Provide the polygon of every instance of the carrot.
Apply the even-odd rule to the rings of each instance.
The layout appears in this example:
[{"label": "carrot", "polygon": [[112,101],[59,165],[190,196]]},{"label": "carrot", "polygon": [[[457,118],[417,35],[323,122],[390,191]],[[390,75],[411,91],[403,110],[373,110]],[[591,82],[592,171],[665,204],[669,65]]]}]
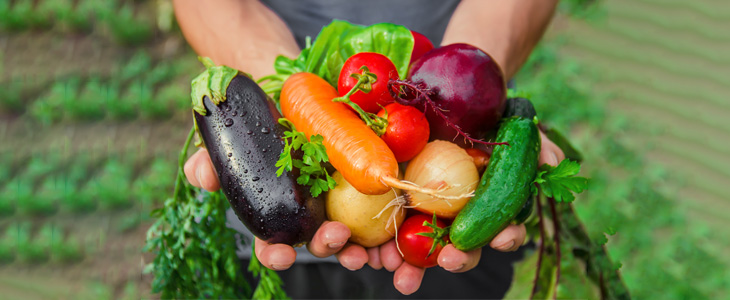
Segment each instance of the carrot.
[{"label": "carrot", "polygon": [[397,179],[398,171],[398,165],[394,155],[382,139],[377,136],[360,118],[357,114],[347,107],[345,103],[331,101],[339,95],[334,87],[318,76],[310,73],[298,73],[289,77],[283,85],[280,96],[280,105],[283,115],[294,124],[297,130],[302,132],[307,136],[319,134],[323,136],[323,143],[331,163],[355,189],[364,194],[373,195],[383,194],[389,191],[391,187],[407,190],[418,191],[427,194],[436,194],[441,190],[435,190],[423,188],[411,183],[401,181]]}]

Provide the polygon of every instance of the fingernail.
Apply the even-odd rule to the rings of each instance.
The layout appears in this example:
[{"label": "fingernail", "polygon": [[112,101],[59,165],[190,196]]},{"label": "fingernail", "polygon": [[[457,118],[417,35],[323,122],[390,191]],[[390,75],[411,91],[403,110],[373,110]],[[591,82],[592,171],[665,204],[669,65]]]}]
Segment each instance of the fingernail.
[{"label": "fingernail", "polygon": [[551,161],[550,165],[557,166],[558,164],[558,160],[556,155],[555,152],[550,152],[550,155]]},{"label": "fingernail", "polygon": [[337,243],[330,243],[329,242],[328,247],[332,249],[336,249],[341,247],[346,243],[344,242],[339,242]]},{"label": "fingernail", "polygon": [[196,171],[195,175],[197,180],[201,187],[202,187],[202,182],[201,178],[202,168],[197,168]]},{"label": "fingernail", "polygon": [[445,269],[446,270],[452,272],[460,270],[466,265],[462,264],[460,265],[455,268]]},{"label": "fingernail", "polygon": [[288,269],[291,265],[284,265],[272,264],[271,267],[272,270],[279,271]]},{"label": "fingernail", "polygon": [[515,245],[515,241],[514,240],[510,240],[510,241],[499,246],[495,248],[497,250],[506,251],[510,249]]}]

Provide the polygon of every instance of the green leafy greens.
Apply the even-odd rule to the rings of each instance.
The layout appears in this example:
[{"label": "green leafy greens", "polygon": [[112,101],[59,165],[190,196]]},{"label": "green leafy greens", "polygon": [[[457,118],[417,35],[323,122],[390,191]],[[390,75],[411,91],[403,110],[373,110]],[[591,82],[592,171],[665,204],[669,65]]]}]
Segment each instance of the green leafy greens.
[{"label": "green leafy greens", "polygon": [[252,273],[254,277],[258,277],[259,283],[253,293],[251,299],[290,299],[282,288],[284,283],[275,271],[262,266],[257,257],[255,252],[255,245],[254,245],[251,252],[251,259],[247,270]]},{"label": "green leafy greens", "polygon": [[404,79],[407,75],[414,39],[409,29],[404,26],[386,23],[381,23],[368,26],[359,25],[340,20],[334,20],[328,25],[322,28],[313,44],[308,43],[298,56],[294,59],[281,56],[277,57],[274,64],[276,74],[264,77],[258,81],[267,93],[273,96],[277,101],[281,86],[288,76],[300,72],[307,72],[315,74],[329,82],[333,86],[337,86],[340,71],[346,60],[351,56],[360,52],[371,52],[383,54],[393,62],[399,74],[400,78]]},{"label": "green leafy greens", "polygon": [[211,193],[194,187],[188,183],[183,170],[188,148],[196,130],[192,129],[180,154],[173,197],[166,200],[163,207],[152,211],[152,216],[158,220],[148,229],[145,250],[155,254],[154,260],[145,267],[145,273],[153,273],[152,292],[157,293],[164,299],[272,299],[283,299],[288,298],[281,287],[283,283],[275,271],[261,267],[253,248],[249,269],[260,280],[254,291],[242,273],[240,262],[236,254],[236,231],[227,226],[226,211],[230,205],[221,191]]},{"label": "green leafy greens", "polygon": [[[315,197],[335,187],[336,183],[326,170],[325,165],[329,160],[323,143],[323,137],[320,135],[313,135],[309,139],[301,132],[297,131],[292,123],[284,118],[280,118],[279,123],[291,130],[284,132],[285,147],[279,159],[276,163],[277,171],[277,176],[281,176],[284,171],[291,171],[295,168],[299,170],[299,175],[297,178],[297,183],[310,186],[310,193]],[[304,154],[300,160],[292,155],[299,150]]]},{"label": "green leafy greens", "polygon": [[580,163],[566,159],[555,167],[545,164],[539,167],[535,182],[542,187],[542,192],[548,197],[553,198],[558,202],[571,202],[575,200],[573,193],[581,193],[586,187],[588,183],[587,178],[575,176],[580,172]]}]

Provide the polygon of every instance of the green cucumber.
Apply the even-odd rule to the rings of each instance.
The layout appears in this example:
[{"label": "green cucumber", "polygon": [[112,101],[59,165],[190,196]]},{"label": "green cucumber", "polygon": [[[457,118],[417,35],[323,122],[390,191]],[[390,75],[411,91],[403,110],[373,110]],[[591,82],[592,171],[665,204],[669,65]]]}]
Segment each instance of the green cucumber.
[{"label": "green cucumber", "polygon": [[[508,110],[502,121],[496,140],[509,142],[510,146],[496,146],[487,169],[483,175],[474,196],[460,212],[451,226],[450,239],[456,248],[463,251],[468,251],[485,246],[514,219],[523,208],[531,194],[531,187],[536,175],[541,144],[539,131],[530,113],[525,107],[514,110]],[[524,99],[519,99],[519,103],[524,104]],[[531,105],[527,106],[534,112]]]}]

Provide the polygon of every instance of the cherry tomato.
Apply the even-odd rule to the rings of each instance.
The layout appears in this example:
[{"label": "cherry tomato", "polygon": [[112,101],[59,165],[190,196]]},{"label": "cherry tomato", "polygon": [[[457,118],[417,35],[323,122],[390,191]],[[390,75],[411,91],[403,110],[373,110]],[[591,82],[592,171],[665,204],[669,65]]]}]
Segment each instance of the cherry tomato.
[{"label": "cherry tomato", "polygon": [[338,81],[338,92],[341,97],[347,94],[357,83],[358,79],[350,75],[354,73],[362,75],[363,71],[361,67],[366,66],[369,72],[375,74],[377,78],[375,82],[371,84],[371,91],[367,93],[359,90],[350,96],[350,100],[360,106],[365,112],[376,113],[384,106],[394,101],[387,87],[389,79],[398,79],[398,73],[394,64],[384,55],[377,53],[362,52],[351,56],[343,65]]},{"label": "cherry tomato", "polygon": [[385,133],[381,137],[393,152],[398,162],[404,162],[412,159],[424,148],[428,141],[430,132],[429,125],[424,113],[420,111],[415,107],[402,105],[397,103],[393,103],[388,105],[378,113],[378,116],[384,117],[387,110],[388,125]]},{"label": "cherry tomato", "polygon": [[410,64],[411,64],[426,53],[434,48],[434,46],[430,40],[424,35],[414,31],[411,32],[414,38],[414,47],[411,55]]},{"label": "cherry tomato", "polygon": [[[414,266],[426,268],[432,267],[438,264],[437,259],[441,250],[448,242],[448,233],[446,224],[435,217],[420,213],[416,213],[406,219],[398,230],[397,242],[405,261]],[[434,232],[433,224],[439,228]]]}]

